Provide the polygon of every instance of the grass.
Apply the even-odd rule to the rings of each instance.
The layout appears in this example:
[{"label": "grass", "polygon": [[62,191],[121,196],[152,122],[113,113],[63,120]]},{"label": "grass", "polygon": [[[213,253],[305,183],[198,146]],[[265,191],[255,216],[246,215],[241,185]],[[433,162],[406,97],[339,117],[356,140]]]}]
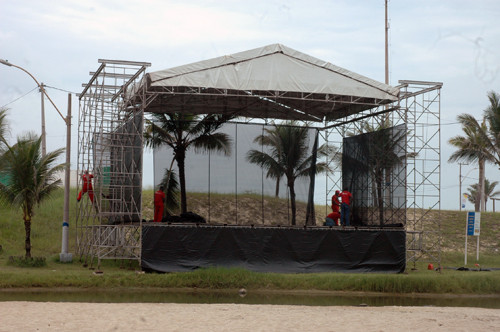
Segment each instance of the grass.
[{"label": "grass", "polygon": [[[37,257],[46,257],[46,267],[20,267],[8,264],[9,256],[24,256],[24,228],[21,211],[0,207],[0,289],[36,287],[118,288],[186,288],[231,289],[290,290],[346,291],[398,293],[408,294],[423,293],[452,294],[493,294],[500,295],[500,271],[473,271],[465,272],[445,268],[464,266],[465,212],[451,211],[441,211],[442,249],[442,265],[444,269],[439,273],[433,270],[427,270],[427,261],[423,259],[417,263],[417,270],[412,270],[410,265],[405,274],[351,274],[341,273],[295,274],[259,273],[238,269],[228,269],[220,268],[202,269],[187,273],[145,274],[141,272],[138,262],[104,261],[101,266],[102,274],[84,267],[75,259],[73,263],[62,264],[57,261],[61,245],[63,195],[62,190],[37,209],[32,224],[32,256]],[[500,257],[498,253],[500,234],[500,213],[487,212],[481,215],[480,262],[482,268],[500,268]],[[144,193],[144,214],[152,213],[152,190]],[[471,241],[467,267],[475,268],[475,241]],[[70,221],[70,251],[74,252],[75,234],[74,221]],[[74,216],[76,191],[71,193],[70,215]],[[431,214],[430,219],[438,217]],[[223,197],[211,197],[215,200]]]}]

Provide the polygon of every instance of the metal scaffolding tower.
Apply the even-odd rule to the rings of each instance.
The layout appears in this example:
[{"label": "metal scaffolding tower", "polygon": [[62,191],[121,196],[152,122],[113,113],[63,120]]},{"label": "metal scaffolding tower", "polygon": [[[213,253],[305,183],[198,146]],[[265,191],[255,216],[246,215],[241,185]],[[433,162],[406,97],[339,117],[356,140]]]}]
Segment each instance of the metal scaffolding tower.
[{"label": "metal scaffolding tower", "polygon": [[[148,90],[144,75],[149,63],[111,60],[99,60],[100,66],[96,72],[91,72],[91,77],[80,96],[80,109],[78,131],[78,170],[80,175],[87,170],[93,175],[93,183],[77,206],[76,226],[77,232],[77,253],[86,263],[108,259],[141,259],[142,195],[142,163],[144,110],[155,103],[162,106],[162,91]],[[342,150],[345,138],[390,123],[391,128],[401,128],[406,134],[397,150],[405,159],[404,166],[385,171],[382,193],[375,193],[373,184],[366,185],[366,200],[374,203],[364,205],[366,219],[373,225],[382,220],[388,224],[396,223],[402,220],[407,234],[407,262],[415,264],[421,259],[441,263],[440,207],[441,156],[440,147],[440,95],[442,83],[413,81],[399,81],[400,95],[398,101],[388,105],[374,99],[372,109],[355,113],[347,112],[345,116],[327,119],[321,128],[317,127],[324,141],[335,149],[336,153],[327,160],[332,171],[325,178],[326,193],[325,202],[328,207],[334,190],[342,188]],[[203,98],[220,97],[224,101],[227,96],[219,91],[203,91]],[[184,92],[188,98],[201,96],[198,90]],[[84,181],[78,178],[78,190],[85,189]],[[382,196],[383,211],[375,203]],[[354,105],[359,101],[353,99],[342,102]],[[176,91],[168,91],[175,97]],[[390,135],[397,133],[393,130]]]},{"label": "metal scaffolding tower", "polygon": [[[366,128],[378,128],[387,120],[392,127],[405,126],[407,133],[406,138],[402,143],[400,149],[404,150],[406,155],[406,166],[397,170],[402,174],[391,174],[386,183],[398,182],[396,186],[388,185],[383,191],[384,211],[384,219],[390,223],[402,221],[405,225],[407,236],[407,262],[415,265],[418,260],[425,259],[440,264],[441,260],[440,209],[440,183],[441,179],[440,150],[440,96],[442,83],[399,80],[401,92],[398,102],[391,105],[380,106],[376,108],[344,118],[325,123],[325,129],[322,133],[324,140],[330,145],[336,147],[336,153],[328,160],[332,172],[327,175],[325,204],[329,206],[331,197],[336,189],[342,189],[342,149],[345,138],[351,135],[366,132]],[[398,186],[404,186],[406,190],[404,204],[394,204],[392,197],[396,196],[394,192]],[[368,215],[367,220],[376,219],[372,216]],[[367,185],[367,193],[371,190]]]},{"label": "metal scaffolding tower", "polygon": [[97,71],[90,73],[91,78],[80,95],[80,107],[78,129],[78,174],[83,175],[86,170],[91,174],[86,182],[82,176],[78,178],[77,187],[83,195],[77,204],[76,215],[76,251],[82,261],[92,264],[96,258],[99,266],[102,259],[133,259],[140,260],[140,245],[142,181],[143,113],[142,105],[132,104],[124,99],[125,92],[141,79],[150,63],[112,60],[99,60],[100,65]]}]

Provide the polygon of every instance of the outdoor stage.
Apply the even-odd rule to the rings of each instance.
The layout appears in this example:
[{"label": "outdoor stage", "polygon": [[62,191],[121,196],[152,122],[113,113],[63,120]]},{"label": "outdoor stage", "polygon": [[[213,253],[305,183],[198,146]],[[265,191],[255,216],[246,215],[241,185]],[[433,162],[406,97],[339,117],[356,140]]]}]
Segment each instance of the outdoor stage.
[{"label": "outdoor stage", "polygon": [[298,273],[335,272],[367,272],[400,273],[404,271],[406,266],[406,234],[404,228],[309,227],[279,227],[223,226],[184,224],[147,223],[142,225],[142,251],[141,266],[146,271],[169,272],[179,272],[216,266],[223,267],[237,267],[258,272]]}]

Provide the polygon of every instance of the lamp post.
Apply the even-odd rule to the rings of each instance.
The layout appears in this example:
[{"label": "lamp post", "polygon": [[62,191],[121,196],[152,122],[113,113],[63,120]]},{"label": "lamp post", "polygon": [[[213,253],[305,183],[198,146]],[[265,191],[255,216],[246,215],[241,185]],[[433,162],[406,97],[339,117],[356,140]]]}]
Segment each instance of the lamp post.
[{"label": "lamp post", "polygon": [[460,212],[462,209],[462,188],[463,180],[466,179],[470,172],[474,170],[477,170],[477,168],[470,169],[466,174],[465,176],[462,176],[462,165],[470,165],[468,164],[459,163],[459,179],[460,201],[459,199],[460,207]]},{"label": "lamp post", "polygon": [[[28,74],[37,84],[42,94],[42,102],[45,95],[66,124],[67,129],[66,150],[65,184],[64,191],[64,210],[63,217],[62,240],[62,246],[60,256],[60,262],[72,262],[72,254],[68,253],[69,213],[70,169],[70,160],[71,138],[71,94],[68,94],[68,106],[67,115],[65,118],[45,90],[43,84],[40,84],[33,75],[23,68],[13,64],[0,58],[0,63],[7,66],[18,68]],[[42,123],[42,150],[44,154],[45,140],[45,124]],[[44,119],[41,120],[44,122]]]}]

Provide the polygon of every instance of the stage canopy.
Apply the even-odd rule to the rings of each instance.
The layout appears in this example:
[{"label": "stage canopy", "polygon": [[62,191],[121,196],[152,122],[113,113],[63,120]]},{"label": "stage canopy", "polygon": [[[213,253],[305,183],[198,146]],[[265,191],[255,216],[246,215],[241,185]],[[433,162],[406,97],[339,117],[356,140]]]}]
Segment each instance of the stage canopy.
[{"label": "stage canopy", "polygon": [[376,81],[295,50],[280,44],[273,44],[267,46],[146,74],[139,84],[128,90],[130,99],[139,102],[139,98],[147,98],[145,112],[170,113],[184,112],[194,114],[221,113],[233,113],[240,117],[313,121],[334,120],[398,100],[399,89]]}]

